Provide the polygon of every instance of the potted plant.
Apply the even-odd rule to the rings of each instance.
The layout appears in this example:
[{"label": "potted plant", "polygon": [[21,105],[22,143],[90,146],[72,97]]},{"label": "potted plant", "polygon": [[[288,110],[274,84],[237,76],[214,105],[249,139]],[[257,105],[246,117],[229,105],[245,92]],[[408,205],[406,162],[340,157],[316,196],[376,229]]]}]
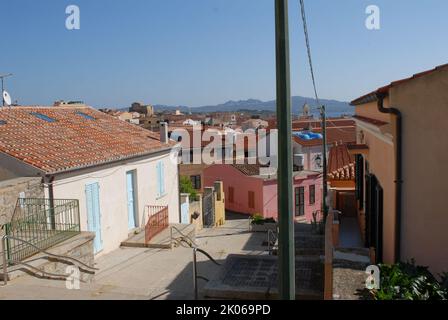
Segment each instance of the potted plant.
[{"label": "potted plant", "polygon": [[251,217],[251,221],[250,225],[251,231],[256,232],[266,232],[269,230],[276,231],[277,227],[277,224],[274,218],[265,218],[261,215],[259,214],[255,214]]}]

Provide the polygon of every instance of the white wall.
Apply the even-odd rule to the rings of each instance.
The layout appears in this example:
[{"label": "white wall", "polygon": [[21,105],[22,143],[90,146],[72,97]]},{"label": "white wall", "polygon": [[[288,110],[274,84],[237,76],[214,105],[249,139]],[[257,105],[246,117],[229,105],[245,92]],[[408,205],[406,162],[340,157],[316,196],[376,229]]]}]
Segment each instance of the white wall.
[{"label": "white wall", "polygon": [[[99,184],[101,222],[103,249],[99,254],[107,253],[119,247],[121,242],[128,238],[128,217],[126,172],[136,169],[136,180],[138,217],[136,223],[140,226],[145,226],[147,217],[144,213],[145,205],[167,205],[169,209],[169,223],[179,223],[179,207],[178,174],[177,164],[171,162],[169,154],[127,163],[85,174],[54,180],[54,199],[78,199],[80,208],[81,230],[88,230],[85,188],[87,184],[98,182]],[[165,165],[165,186],[166,194],[158,199],[157,194],[157,176],[156,165],[159,161],[163,161]]]},{"label": "white wall", "polygon": [[[323,168],[318,168],[315,163],[314,158],[318,155],[322,156],[322,146],[315,146],[305,147],[301,145],[294,141],[293,142],[293,154],[303,154],[304,158],[304,170],[320,170]],[[327,155],[328,157],[328,152]]]}]

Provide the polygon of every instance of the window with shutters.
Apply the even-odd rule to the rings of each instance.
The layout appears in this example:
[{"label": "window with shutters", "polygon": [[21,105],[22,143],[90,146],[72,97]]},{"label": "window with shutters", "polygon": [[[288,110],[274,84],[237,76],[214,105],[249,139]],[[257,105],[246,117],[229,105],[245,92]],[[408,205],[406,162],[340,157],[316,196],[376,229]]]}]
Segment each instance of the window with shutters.
[{"label": "window with shutters", "polygon": [[158,198],[162,197],[166,194],[165,177],[165,167],[163,162],[159,161],[156,166],[157,182],[157,196]]},{"label": "window with shutters", "polygon": [[199,175],[192,175],[194,176],[190,176],[190,179],[192,183],[193,188],[197,190],[201,189],[201,176]]},{"label": "window with shutters", "polygon": [[309,199],[310,205],[315,204],[315,185],[310,185],[309,188]]},{"label": "window with shutters", "polygon": [[304,196],[304,187],[296,187],[295,190],[295,216],[302,216],[305,214],[305,210],[304,203],[305,205]]},{"label": "window with shutters", "polygon": [[254,209],[255,207],[255,193],[253,191],[249,191],[248,194],[248,202],[249,208]]}]

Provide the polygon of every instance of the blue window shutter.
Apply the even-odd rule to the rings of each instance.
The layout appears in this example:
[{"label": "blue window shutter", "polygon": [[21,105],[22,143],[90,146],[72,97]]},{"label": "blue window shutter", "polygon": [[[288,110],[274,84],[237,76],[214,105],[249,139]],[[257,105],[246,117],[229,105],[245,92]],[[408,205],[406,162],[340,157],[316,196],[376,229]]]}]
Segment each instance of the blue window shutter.
[{"label": "blue window shutter", "polygon": [[160,169],[159,163],[156,164],[156,168],[157,184],[157,197],[160,197],[160,171],[159,167]]},{"label": "blue window shutter", "polygon": [[164,163],[161,162],[160,164],[161,166],[161,195],[164,195],[166,190],[165,189],[165,167]]}]

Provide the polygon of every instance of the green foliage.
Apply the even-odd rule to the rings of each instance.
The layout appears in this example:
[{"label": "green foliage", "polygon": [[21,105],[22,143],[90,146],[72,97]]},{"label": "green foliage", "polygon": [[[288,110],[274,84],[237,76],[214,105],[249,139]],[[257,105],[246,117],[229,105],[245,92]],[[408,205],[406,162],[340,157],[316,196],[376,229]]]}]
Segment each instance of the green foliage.
[{"label": "green foliage", "polygon": [[197,197],[197,192],[193,187],[191,180],[187,177],[185,176],[181,176],[180,179],[180,186],[179,186],[181,194],[182,193],[186,193],[190,194],[190,196],[191,200],[195,200]]},{"label": "green foliage", "polygon": [[448,299],[448,290],[446,286],[447,280],[447,272],[442,277],[442,281],[438,282],[436,278],[430,273],[427,267],[415,265],[415,261],[412,259],[410,263],[400,263],[392,265],[380,265],[381,277],[380,290],[372,292],[376,300],[444,300]]},{"label": "green foliage", "polygon": [[265,219],[262,215],[258,214],[254,214],[252,217],[252,224],[261,225],[265,223],[274,223],[276,222],[275,219],[271,218],[267,218]]}]

